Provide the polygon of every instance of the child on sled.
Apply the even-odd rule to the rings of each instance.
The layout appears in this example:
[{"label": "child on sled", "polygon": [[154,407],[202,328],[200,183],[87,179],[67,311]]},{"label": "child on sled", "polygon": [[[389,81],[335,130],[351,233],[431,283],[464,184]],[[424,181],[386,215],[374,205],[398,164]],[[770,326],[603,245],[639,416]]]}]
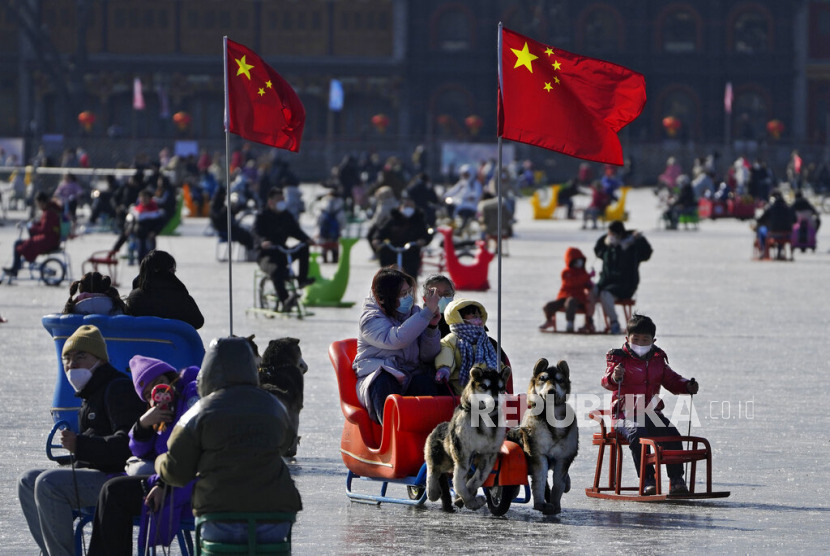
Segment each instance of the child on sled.
[{"label": "child on sled", "polygon": [[555,326],[555,313],[564,308],[566,313],[566,332],[575,332],[574,320],[576,312],[581,309],[585,312],[585,326],[578,331],[589,333],[595,333],[595,328],[593,322],[594,305],[589,295],[593,285],[590,274],[585,269],[586,258],[578,248],[570,247],[565,252],[566,267],[561,274],[562,284],[556,300],[547,303],[543,308],[546,320],[539,328],[545,330]]},{"label": "child on sled", "polygon": [[477,364],[484,364],[488,367],[500,371],[506,366],[503,359],[499,361],[495,347],[489,337],[486,328],[487,312],[480,303],[466,299],[459,299],[449,303],[444,312],[444,317],[450,329],[450,333],[441,339],[441,350],[435,360],[436,373],[435,382],[447,382],[455,395],[459,396],[470,379],[470,369]]},{"label": "child on sled", "polygon": [[[639,439],[645,437],[680,436],[679,432],[661,412],[664,406],[662,401],[658,402],[652,414],[644,411],[659,394],[661,385],[674,394],[697,394],[698,384],[682,377],[670,368],[666,353],[654,344],[656,326],[648,316],[636,314],[628,321],[626,341],[620,349],[612,349],[607,354],[607,367],[601,383],[604,388],[613,391],[611,412],[615,420],[615,429],[628,440],[638,477],[640,473],[641,447]],[[683,476],[683,464],[666,465],[670,483],[670,494],[684,494],[688,492]],[[644,495],[657,494],[653,466],[647,466],[646,471]],[[682,443],[678,441],[661,443],[667,450],[683,450]],[[638,396],[644,396],[644,403],[637,408],[635,401]],[[661,422],[652,422],[651,415],[655,415]],[[639,415],[636,411],[643,411],[646,415]]]}]

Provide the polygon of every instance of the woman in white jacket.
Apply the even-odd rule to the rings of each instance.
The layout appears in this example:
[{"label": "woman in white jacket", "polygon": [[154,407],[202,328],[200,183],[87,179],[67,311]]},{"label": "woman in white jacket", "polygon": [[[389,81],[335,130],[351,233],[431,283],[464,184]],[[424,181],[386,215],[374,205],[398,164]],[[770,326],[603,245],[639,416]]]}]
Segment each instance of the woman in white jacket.
[{"label": "woman in white jacket", "polygon": [[386,267],[379,270],[374,277],[370,295],[365,299],[359,325],[357,352],[353,367],[357,375],[357,395],[373,420],[382,424],[385,399],[391,394],[432,396],[437,394],[434,380],[434,359],[440,350],[440,332],[437,325],[441,315],[438,309],[439,296],[433,288],[424,298],[425,306],[421,308],[414,304],[415,280],[404,272],[392,267]]}]

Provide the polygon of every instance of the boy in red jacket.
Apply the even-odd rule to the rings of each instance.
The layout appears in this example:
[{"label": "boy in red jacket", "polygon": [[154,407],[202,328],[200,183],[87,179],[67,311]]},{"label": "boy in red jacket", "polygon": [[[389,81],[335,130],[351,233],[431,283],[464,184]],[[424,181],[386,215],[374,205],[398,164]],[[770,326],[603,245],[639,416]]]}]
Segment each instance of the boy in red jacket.
[{"label": "boy in red jacket", "polygon": [[[615,429],[628,440],[638,476],[640,472],[641,447],[639,439],[643,437],[680,436],[679,432],[661,412],[664,406],[662,401],[658,402],[653,412],[645,415],[635,415],[635,397],[644,396],[644,403],[640,407],[644,410],[659,393],[661,385],[674,394],[697,394],[698,384],[682,377],[670,368],[666,353],[653,344],[657,327],[649,317],[636,314],[627,323],[626,343],[619,349],[612,349],[607,354],[607,367],[601,382],[603,387],[614,392],[612,398],[612,414],[616,420]],[[688,492],[683,476],[683,464],[666,465],[670,481],[670,494],[683,494]],[[647,466],[646,471],[644,495],[656,494],[656,489],[653,466]],[[660,444],[670,450],[683,450],[682,442],[668,442]],[[653,422],[649,415],[655,415],[663,424]]]},{"label": "boy in red jacket", "polygon": [[578,248],[571,247],[566,250],[565,255],[566,268],[561,273],[562,284],[557,299],[546,304],[543,309],[546,319],[545,323],[539,326],[542,331],[555,326],[555,313],[564,307],[566,314],[567,325],[566,332],[574,332],[574,319],[577,309],[585,310],[586,320],[585,327],[579,331],[594,332],[593,318],[594,304],[590,302],[589,293],[593,286],[590,275],[585,269],[586,258]]}]

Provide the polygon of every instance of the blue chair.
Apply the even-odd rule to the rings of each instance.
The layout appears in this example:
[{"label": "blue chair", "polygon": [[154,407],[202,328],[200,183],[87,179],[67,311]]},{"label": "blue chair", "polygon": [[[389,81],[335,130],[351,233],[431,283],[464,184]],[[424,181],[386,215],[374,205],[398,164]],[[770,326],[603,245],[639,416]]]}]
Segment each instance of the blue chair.
[{"label": "blue chair", "polygon": [[[176,536],[180,551],[183,556],[195,556],[193,539],[191,534],[195,529],[195,521],[192,517],[180,520],[180,528]],[[139,538],[137,554],[141,556],[148,554],[152,556],[156,555],[156,546],[145,547],[144,539]],[[134,527],[139,527],[140,523],[140,517],[134,520]]]},{"label": "blue chair", "polygon": [[66,315],[54,314],[42,317],[42,325],[53,337],[57,354],[57,377],[51,412],[55,422],[66,420],[73,431],[78,431],[78,412],[80,407],[74,390],[66,378],[61,356],[65,342],[81,325],[93,325],[99,328],[107,343],[110,362],[115,368],[126,373],[129,360],[136,354],[160,359],[179,369],[192,365],[201,366],[205,351],[201,338],[196,330],[188,324],[178,320],[149,317],[90,315]]}]

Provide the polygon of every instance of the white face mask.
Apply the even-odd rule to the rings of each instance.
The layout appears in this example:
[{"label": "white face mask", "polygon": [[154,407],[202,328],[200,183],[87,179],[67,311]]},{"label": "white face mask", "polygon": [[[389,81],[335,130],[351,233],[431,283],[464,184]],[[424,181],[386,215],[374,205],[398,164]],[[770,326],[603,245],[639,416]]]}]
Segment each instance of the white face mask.
[{"label": "white face mask", "polygon": [[651,351],[653,344],[650,344],[646,346],[642,346],[633,344],[629,344],[629,346],[635,354],[639,356],[639,357],[643,357]]},{"label": "white face mask", "polygon": [[275,209],[278,213],[279,212],[285,211],[287,207],[287,203],[284,201],[280,201],[276,203]]},{"label": "white face mask", "polygon": [[75,390],[77,392],[81,391],[86,385],[92,377],[92,371],[99,366],[100,362],[99,360],[90,368],[77,368],[67,369],[66,372],[67,378],[69,382]]},{"label": "white face mask", "polygon": [[438,308],[441,314],[445,313],[446,308],[451,301],[453,301],[454,297],[452,296],[448,296],[450,297],[443,297],[439,298],[438,304]]},{"label": "white face mask", "polygon": [[414,213],[416,208],[412,207],[404,207],[400,209],[401,214],[406,218],[410,218]]},{"label": "white face mask", "polygon": [[573,267],[579,269],[579,268],[583,268],[584,264],[584,261],[580,259],[575,261],[574,262]]}]

